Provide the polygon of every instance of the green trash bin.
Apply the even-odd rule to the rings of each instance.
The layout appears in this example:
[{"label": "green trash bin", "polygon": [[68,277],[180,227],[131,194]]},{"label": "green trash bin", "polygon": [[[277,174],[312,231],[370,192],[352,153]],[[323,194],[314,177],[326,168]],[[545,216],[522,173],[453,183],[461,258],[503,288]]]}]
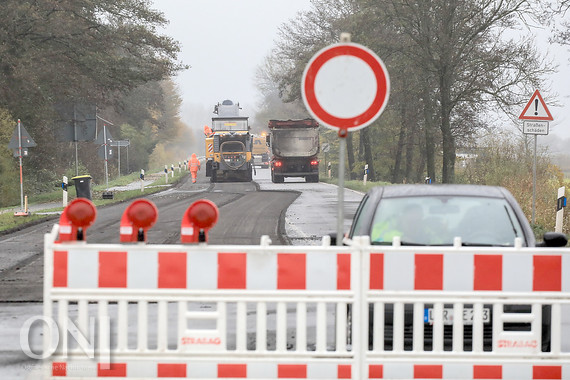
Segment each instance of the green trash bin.
[{"label": "green trash bin", "polygon": [[92,177],[89,175],[82,175],[80,176],[76,176],[72,178],[76,191],[76,196],[79,198],[86,198],[92,201],[91,182]]}]

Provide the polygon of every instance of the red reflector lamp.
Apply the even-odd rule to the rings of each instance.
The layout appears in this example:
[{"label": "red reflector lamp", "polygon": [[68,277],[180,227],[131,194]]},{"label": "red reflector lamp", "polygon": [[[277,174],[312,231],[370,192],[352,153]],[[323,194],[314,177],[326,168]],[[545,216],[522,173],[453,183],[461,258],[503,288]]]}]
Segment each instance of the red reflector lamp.
[{"label": "red reflector lamp", "polygon": [[313,160],[312,162],[311,160],[311,165],[314,166],[318,165],[318,161],[317,160]]},{"label": "red reflector lamp", "polygon": [[280,161],[276,161],[274,164],[275,167],[280,167],[282,166],[282,162]]},{"label": "red reflector lamp", "polygon": [[147,236],[146,232],[155,224],[158,216],[158,211],[154,203],[145,199],[138,199],[130,204],[123,214],[120,225],[120,242],[145,242]]},{"label": "red reflector lamp", "polygon": [[97,212],[93,203],[86,198],[75,198],[64,210],[60,218],[59,227],[59,237],[57,242],[72,241],[82,241],[86,239],[86,230],[92,225],[96,218]]},{"label": "red reflector lamp", "polygon": [[190,243],[207,242],[208,238],[208,232],[216,223],[218,219],[219,213],[217,206],[211,201],[203,199],[194,202],[186,211],[183,217],[181,225],[181,243]]}]

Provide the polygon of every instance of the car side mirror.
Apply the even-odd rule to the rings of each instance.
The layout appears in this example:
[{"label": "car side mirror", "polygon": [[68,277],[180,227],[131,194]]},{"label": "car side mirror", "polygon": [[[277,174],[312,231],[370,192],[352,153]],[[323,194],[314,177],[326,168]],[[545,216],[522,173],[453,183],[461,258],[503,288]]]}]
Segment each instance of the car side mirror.
[{"label": "car side mirror", "polygon": [[546,232],[543,237],[543,242],[538,244],[538,246],[543,247],[563,247],[567,245],[568,241],[567,237],[563,234],[558,232]]}]

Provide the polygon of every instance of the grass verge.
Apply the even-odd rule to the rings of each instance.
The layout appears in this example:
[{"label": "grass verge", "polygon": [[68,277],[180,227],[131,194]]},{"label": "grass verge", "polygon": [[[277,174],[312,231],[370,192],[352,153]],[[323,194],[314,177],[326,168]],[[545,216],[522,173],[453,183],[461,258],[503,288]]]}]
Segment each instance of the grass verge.
[{"label": "grass verge", "polygon": [[[344,184],[345,188],[346,188],[364,193],[368,192],[368,191],[374,187],[381,186],[392,185],[388,182],[383,182],[381,181],[377,182],[367,181],[366,185],[364,185],[363,181],[355,180],[345,180]],[[322,182],[338,185],[338,178],[329,178],[320,176],[319,180]]]},{"label": "grass verge", "polygon": [[[114,195],[113,199],[102,199],[102,194],[108,188],[104,185],[97,185],[92,188],[92,200],[96,207],[125,201],[142,197],[168,189],[170,187],[165,187],[165,180],[162,174],[151,184],[145,187],[144,193],[139,188],[134,190],[120,191],[114,191]],[[7,233],[18,230],[26,226],[48,219],[57,218],[57,215],[53,216],[39,215],[31,212],[29,216],[14,216],[13,212],[11,211],[0,214],[0,232]],[[33,204],[55,202],[62,200],[62,192],[59,190],[53,192],[41,194],[33,197]],[[138,178],[138,174],[134,173],[109,182],[109,187],[122,186],[135,182]],[[174,177],[168,177],[168,184],[175,185],[185,178],[190,173],[183,171],[179,173],[175,171]],[[72,186],[69,190],[69,201],[75,199],[75,191]],[[64,207],[56,207],[40,211],[46,212],[57,211],[62,211]]]}]

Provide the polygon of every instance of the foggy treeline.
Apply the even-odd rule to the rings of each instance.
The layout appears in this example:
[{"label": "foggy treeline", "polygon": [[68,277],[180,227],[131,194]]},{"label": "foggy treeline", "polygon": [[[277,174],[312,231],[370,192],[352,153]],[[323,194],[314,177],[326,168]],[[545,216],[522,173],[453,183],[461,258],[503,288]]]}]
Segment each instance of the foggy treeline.
[{"label": "foggy treeline", "polygon": [[[452,183],[466,179],[456,176],[457,153],[475,154],[482,135],[491,135],[504,124],[512,124],[536,88],[548,95],[548,77],[555,69],[547,57],[542,54],[531,35],[532,27],[550,30],[552,43],[569,44],[569,24],[554,21],[562,19],[569,6],[569,1],[508,0],[497,1],[479,0],[313,0],[311,10],[302,12],[299,18],[281,26],[275,48],[258,70],[257,77],[258,88],[264,94],[258,118],[307,117],[301,98],[301,77],[307,62],[320,49],[339,40],[340,32],[351,32],[352,42],[363,44],[378,54],[387,66],[391,79],[391,93],[387,109],[375,123],[348,136],[348,167],[352,178],[362,177],[364,163],[369,165],[369,178],[397,183],[423,182],[427,176],[435,182]],[[324,138],[333,144],[337,141],[335,132],[324,132]]]},{"label": "foggy treeline", "polygon": [[[7,146],[19,118],[38,146],[29,149],[29,156],[24,158],[25,187],[28,194],[54,189],[63,174],[76,175],[74,142],[59,142],[58,131],[62,128],[61,117],[53,108],[58,104],[89,104],[97,106],[97,126],[100,132],[103,126],[103,119],[111,122],[108,128],[114,139],[129,139],[129,170],[134,171],[148,167],[152,154],[159,161],[166,158],[164,144],[191,140],[178,116],[181,99],[170,77],[186,67],[176,59],[181,47],[172,38],[158,34],[157,30],[167,22],[162,14],[151,9],[149,3],[143,0],[49,0],[35,1],[3,0],[0,4],[0,142],[0,205],[14,204],[19,197],[18,161]],[[98,184],[104,182],[104,163],[97,155],[98,146],[93,142],[78,142],[80,174],[90,174]],[[125,149],[121,149],[123,174],[127,172]],[[116,158],[110,161],[112,172],[116,173]]]}]

